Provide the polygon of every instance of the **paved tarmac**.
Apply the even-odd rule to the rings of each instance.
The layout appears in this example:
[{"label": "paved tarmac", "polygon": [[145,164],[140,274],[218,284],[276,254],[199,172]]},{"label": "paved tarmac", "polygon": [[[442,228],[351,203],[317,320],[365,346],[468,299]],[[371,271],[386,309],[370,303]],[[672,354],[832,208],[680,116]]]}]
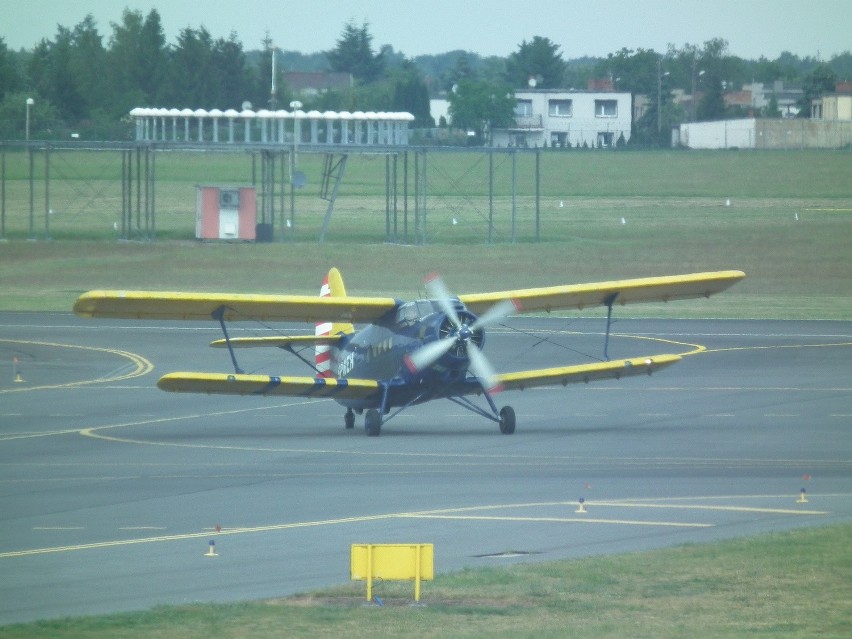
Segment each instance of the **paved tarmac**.
[{"label": "paved tarmac", "polygon": [[[444,401],[414,408],[385,423],[381,438],[365,437],[360,419],[354,432],[343,429],[343,408],[328,400],[174,395],[156,389],[158,376],[174,370],[229,371],[228,352],[205,346],[220,335],[216,325],[85,320],[66,314],[0,313],[0,623],[141,609],[158,604],[273,598],[348,581],[351,543],[434,543],[436,572],[632,551],[852,520],[852,322],[624,320],[615,324],[610,357],[690,352],[681,363],[653,377],[501,394],[497,404],[511,404],[517,412],[517,433],[501,436],[495,424]],[[581,362],[601,357],[603,319],[515,318],[490,332],[484,349],[499,372]],[[254,350],[240,353],[247,371],[308,375],[302,364],[276,351]],[[423,585],[423,601],[429,601],[429,583]]]}]

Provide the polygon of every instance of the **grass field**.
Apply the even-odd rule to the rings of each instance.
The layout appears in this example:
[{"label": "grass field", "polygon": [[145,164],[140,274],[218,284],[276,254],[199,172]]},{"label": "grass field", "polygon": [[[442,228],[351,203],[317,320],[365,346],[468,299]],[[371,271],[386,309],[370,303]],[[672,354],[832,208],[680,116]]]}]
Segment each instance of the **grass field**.
[{"label": "grass field", "polygon": [[[259,163],[246,153],[163,152],[156,154],[155,219],[134,216],[133,242],[119,241],[114,226],[121,218],[121,155],[115,152],[55,151],[34,156],[33,216],[30,212],[29,165],[25,153],[4,151],[4,240],[0,245],[0,310],[68,310],[76,294],[94,287],[188,288],[313,293],[328,266],[341,266],[351,292],[417,296],[422,275],[439,268],[457,293],[729,268],[746,270],[748,280],[711,303],[630,309],[632,314],[672,316],[816,318],[852,318],[852,264],[848,249],[852,233],[852,153],[844,152],[541,152],[540,198],[535,197],[535,154],[521,153],[515,158],[516,194],[512,197],[512,155],[477,152],[429,153],[425,169],[428,197],[415,212],[413,157],[408,157],[408,198],[404,196],[400,158],[397,210],[388,223],[384,190],[386,163],[384,156],[353,156],[348,163],[326,244],[316,244],[327,203],[318,197],[322,156],[301,153],[298,160],[310,183],[297,193],[293,231],[273,244],[200,244],[194,238],[196,185],[201,184],[250,184]],[[288,198],[280,201],[276,220],[279,230],[290,213]],[[489,161],[493,161],[494,195],[488,198]],[[45,195],[43,176],[50,169],[50,193]]]},{"label": "grass field", "polygon": [[421,607],[410,607],[412,584],[388,584],[376,592],[387,604],[382,608],[365,606],[363,583],[281,600],[225,605],[193,605],[159,608],[146,612],[0,627],[3,639],[46,638],[191,638],[346,637],[350,639],[392,637],[570,637],[597,638],[626,637],[739,639],[749,637],[846,639],[852,624],[852,609],[849,604],[852,587],[852,554],[848,552],[852,524],[806,529],[752,538],[625,555],[516,566],[511,569],[480,569],[439,576],[423,585]]}]

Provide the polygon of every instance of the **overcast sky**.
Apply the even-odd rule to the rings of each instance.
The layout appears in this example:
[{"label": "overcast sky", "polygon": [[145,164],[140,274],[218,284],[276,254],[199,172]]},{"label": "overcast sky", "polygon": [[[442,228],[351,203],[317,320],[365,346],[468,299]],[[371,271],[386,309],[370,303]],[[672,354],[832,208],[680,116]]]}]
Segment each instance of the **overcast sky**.
[{"label": "overcast sky", "polygon": [[120,22],[124,7],[147,14],[153,7],[159,11],[168,42],[172,44],[181,28],[205,26],[214,37],[227,37],[233,30],[246,50],[258,49],[267,31],[279,48],[310,53],[333,48],[346,22],[368,23],[375,49],[386,43],[410,57],[462,49],[484,55],[508,56],[523,41],[542,35],[561,47],[563,59],[605,55],[627,47],[665,52],[667,45],[701,44],[716,36],[728,40],[730,53],[746,59],[775,58],[783,51],[825,59],[852,48],[852,0],[559,0],[55,0],[0,0],[0,34],[9,49],[31,48],[43,38],[54,39],[58,25],[72,28],[91,12],[106,46],[113,22]]}]

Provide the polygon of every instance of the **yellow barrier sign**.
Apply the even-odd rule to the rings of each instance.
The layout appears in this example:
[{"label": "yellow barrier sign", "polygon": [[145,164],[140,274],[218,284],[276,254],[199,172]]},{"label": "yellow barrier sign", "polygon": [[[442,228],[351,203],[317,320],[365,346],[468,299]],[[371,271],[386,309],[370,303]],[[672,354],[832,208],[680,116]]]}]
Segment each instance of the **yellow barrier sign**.
[{"label": "yellow barrier sign", "polygon": [[434,579],[433,557],[434,555],[433,544],[351,544],[350,580],[367,580],[367,600],[372,601],[372,586],[375,579],[399,581],[413,580],[415,584],[415,601],[420,601],[420,585],[421,581]]}]

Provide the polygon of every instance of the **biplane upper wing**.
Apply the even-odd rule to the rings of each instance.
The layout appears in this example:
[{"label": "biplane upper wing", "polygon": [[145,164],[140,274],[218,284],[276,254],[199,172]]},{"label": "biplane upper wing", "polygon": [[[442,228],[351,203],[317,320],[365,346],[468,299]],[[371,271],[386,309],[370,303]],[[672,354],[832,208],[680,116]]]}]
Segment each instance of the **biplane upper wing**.
[{"label": "biplane upper wing", "polygon": [[497,374],[498,386],[506,390],[522,390],[535,387],[559,385],[565,386],[570,383],[587,383],[593,381],[608,379],[618,379],[629,376],[647,375],[681,361],[682,356],[670,354],[658,355],[559,367]]},{"label": "biplane upper wing", "polygon": [[74,313],[84,317],[103,317],[108,318],[202,320],[213,318],[228,321],[246,320],[323,322],[327,321],[358,322],[374,321],[398,306],[398,300],[386,297],[323,297],[295,295],[231,294],[141,291],[93,290],[80,296],[74,306]]},{"label": "biplane upper wing", "polygon": [[722,291],[746,277],[742,271],[731,270],[658,277],[642,278],[582,284],[525,289],[488,293],[460,295],[459,299],[472,313],[480,314],[500,301],[508,299],[519,305],[519,312],[523,313],[567,309],[579,309],[614,304],[623,304],[643,302],[666,302],[674,300],[705,297]]},{"label": "biplane upper wing", "polygon": [[285,377],[251,374],[234,374],[187,372],[177,372],[167,374],[160,378],[157,385],[161,390],[176,392],[245,395],[279,395],[324,398],[357,399],[368,397],[378,392],[380,388],[378,381],[366,379],[346,379],[303,377]]}]

